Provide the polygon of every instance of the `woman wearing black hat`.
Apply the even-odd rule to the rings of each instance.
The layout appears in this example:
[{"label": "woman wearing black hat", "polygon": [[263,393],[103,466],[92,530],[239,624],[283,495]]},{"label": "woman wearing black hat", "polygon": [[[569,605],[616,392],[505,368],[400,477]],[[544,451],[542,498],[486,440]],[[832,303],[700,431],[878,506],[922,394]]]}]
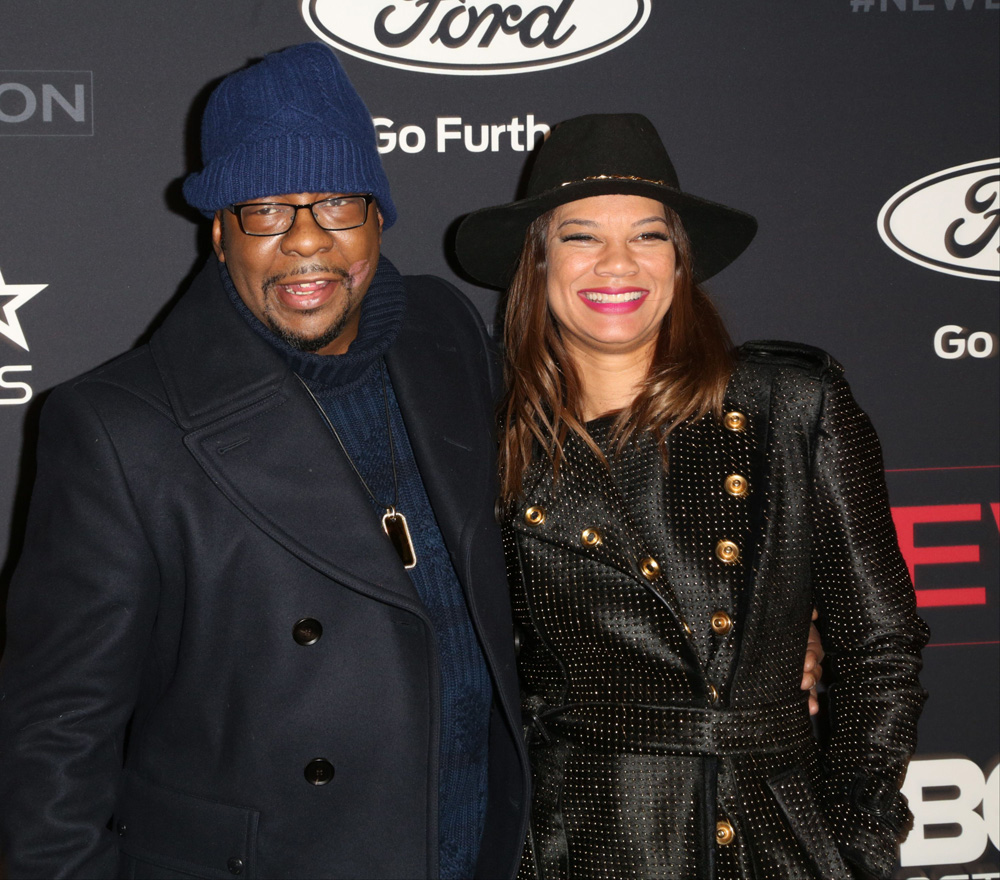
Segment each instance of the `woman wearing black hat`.
[{"label": "woman wearing black hat", "polygon": [[[887,878],[909,810],[897,787],[915,743],[915,723],[925,696],[916,678],[926,634],[890,520],[877,438],[831,357],[816,349],[787,343],[751,343],[734,352],[718,314],[698,285],[737,258],[757,231],[753,217],[681,191],[666,151],[650,122],[638,115],[584,116],[558,125],[538,155],[525,199],[467,216],[457,234],[458,257],[472,277],[509,290],[505,324],[506,389],[501,409],[501,494],[517,631],[525,721],[536,778],[531,825],[520,876],[544,878]],[[799,682],[812,607],[817,607],[831,674],[829,743],[816,745]]]}]

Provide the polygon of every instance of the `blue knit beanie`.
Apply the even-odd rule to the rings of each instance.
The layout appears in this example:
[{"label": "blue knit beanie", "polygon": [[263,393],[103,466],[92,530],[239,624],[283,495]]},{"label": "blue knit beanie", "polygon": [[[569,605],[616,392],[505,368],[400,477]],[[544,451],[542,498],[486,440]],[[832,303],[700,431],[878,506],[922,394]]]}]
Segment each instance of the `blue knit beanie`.
[{"label": "blue knit beanie", "polygon": [[378,152],[374,127],[369,113],[332,51],[320,43],[305,43],[265,56],[260,62],[227,76],[212,92],[203,117],[201,138],[203,170],[189,175],[182,186],[187,203],[208,216],[228,205],[270,196],[305,192],[374,193],[386,229],[395,222],[396,212]]}]

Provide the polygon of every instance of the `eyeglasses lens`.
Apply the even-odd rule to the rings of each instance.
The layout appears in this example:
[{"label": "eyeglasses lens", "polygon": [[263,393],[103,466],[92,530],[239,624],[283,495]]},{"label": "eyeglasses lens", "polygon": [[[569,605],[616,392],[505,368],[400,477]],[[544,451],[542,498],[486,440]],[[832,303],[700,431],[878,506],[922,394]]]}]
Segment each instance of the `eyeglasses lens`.
[{"label": "eyeglasses lens", "polygon": [[332,199],[317,203],[312,210],[319,225],[329,230],[345,229],[362,225],[366,218],[366,201],[358,196],[344,199]]},{"label": "eyeglasses lens", "polygon": [[[297,210],[310,207],[276,203],[247,204],[240,207],[240,217],[244,231],[251,235],[273,235],[287,231],[293,224]],[[315,203],[311,207],[314,218],[321,227],[331,231],[349,229],[363,225],[366,219],[367,203],[363,197],[329,199]]]}]

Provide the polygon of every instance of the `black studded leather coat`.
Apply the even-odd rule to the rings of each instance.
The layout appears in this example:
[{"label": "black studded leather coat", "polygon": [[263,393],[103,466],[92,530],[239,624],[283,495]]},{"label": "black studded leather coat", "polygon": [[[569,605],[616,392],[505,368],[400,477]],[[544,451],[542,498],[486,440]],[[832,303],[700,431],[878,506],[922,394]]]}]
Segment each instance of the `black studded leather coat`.
[{"label": "black studded leather coat", "polygon": [[[521,878],[663,878],[667,880],[885,877],[891,872],[898,835],[909,819],[898,785],[915,743],[916,723],[925,695],[916,679],[927,631],[916,613],[913,589],[898,549],[885,489],[880,448],[871,424],[852,397],[838,364],[818,350],[778,342],[746,345],[727,392],[727,416],[688,423],[669,437],[667,469],[651,435],[641,436],[605,467],[578,437],[570,438],[558,481],[545,461],[537,461],[527,478],[525,494],[504,525],[518,636],[523,708],[535,779],[531,829],[521,867]],[[827,655],[830,736],[821,746],[815,740],[800,679],[812,608],[816,607]],[[588,425],[597,444],[608,451],[609,419]]]}]

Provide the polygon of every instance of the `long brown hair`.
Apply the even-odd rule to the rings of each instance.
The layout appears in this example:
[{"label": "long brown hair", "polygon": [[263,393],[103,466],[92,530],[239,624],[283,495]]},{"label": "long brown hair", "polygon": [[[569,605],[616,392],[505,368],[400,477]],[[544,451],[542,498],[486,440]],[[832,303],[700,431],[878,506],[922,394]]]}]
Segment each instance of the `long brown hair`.
[{"label": "long brown hair", "polygon": [[[557,477],[568,432],[576,432],[601,459],[605,458],[580,420],[582,393],[581,381],[548,307],[546,240],[552,211],[538,217],[530,226],[507,297],[504,325],[504,368],[505,390],[499,408],[500,436],[499,458],[502,502],[510,504],[519,497],[525,473],[538,449],[547,456]],[[676,253],[673,301],[660,329],[644,385],[630,405],[618,413],[612,431],[619,452],[634,434],[649,430],[661,441],[681,423],[711,413],[721,418],[725,389],[734,364],[733,346],[721,318],[708,297],[693,281],[690,243],[678,215],[664,205],[669,234]],[[666,463],[666,444],[660,442]]]}]

